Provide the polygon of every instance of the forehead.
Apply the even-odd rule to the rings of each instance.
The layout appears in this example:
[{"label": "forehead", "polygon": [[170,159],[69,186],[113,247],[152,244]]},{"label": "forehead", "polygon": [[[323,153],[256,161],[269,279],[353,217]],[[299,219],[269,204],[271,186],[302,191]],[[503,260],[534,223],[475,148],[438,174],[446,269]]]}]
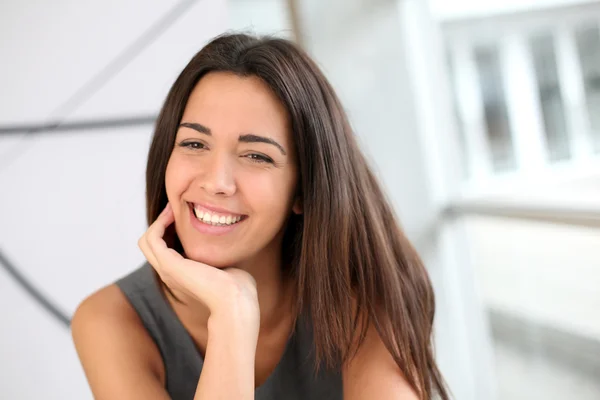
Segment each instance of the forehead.
[{"label": "forehead", "polygon": [[241,77],[231,73],[223,72],[210,72],[201,79],[193,90],[189,98],[184,111],[182,122],[196,122],[206,126],[213,131],[213,135],[233,134],[237,135],[246,133],[265,134],[282,139],[290,140],[288,112],[267,84],[256,76]]}]

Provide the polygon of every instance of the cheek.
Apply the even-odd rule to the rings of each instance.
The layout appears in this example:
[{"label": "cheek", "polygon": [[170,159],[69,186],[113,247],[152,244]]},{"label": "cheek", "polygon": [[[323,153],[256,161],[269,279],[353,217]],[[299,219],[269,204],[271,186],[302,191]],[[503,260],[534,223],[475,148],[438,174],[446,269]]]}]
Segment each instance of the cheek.
[{"label": "cheek", "polygon": [[245,197],[253,204],[253,209],[262,211],[270,214],[272,218],[285,217],[291,209],[295,187],[295,181],[288,176],[280,177],[267,176],[261,177],[255,177],[252,179],[243,179]]},{"label": "cheek", "polygon": [[172,194],[174,190],[174,189],[177,185],[176,179],[176,175],[173,173],[174,169],[174,165],[173,158],[171,158],[168,163],[167,166],[165,174],[165,186],[167,194],[170,202],[172,199]]},{"label": "cheek", "polygon": [[187,185],[189,178],[189,174],[185,174],[186,168],[177,157],[171,157],[167,166],[165,176],[165,186],[168,200],[171,202],[175,212],[179,205],[180,197]]}]

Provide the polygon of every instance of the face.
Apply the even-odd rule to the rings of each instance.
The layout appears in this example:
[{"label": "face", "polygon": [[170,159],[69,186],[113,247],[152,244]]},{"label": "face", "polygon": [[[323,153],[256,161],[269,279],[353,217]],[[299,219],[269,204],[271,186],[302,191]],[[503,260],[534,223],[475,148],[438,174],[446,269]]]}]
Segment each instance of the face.
[{"label": "face", "polygon": [[264,82],[256,77],[242,77],[222,72],[211,72],[201,79],[190,95],[176,137],[174,147],[167,166],[165,181],[167,196],[174,212],[176,230],[188,258],[217,267],[241,266],[242,264],[271,257],[279,261],[281,242],[286,221],[291,212],[301,213],[299,201],[296,197],[297,173],[295,154],[287,112],[276,96]]}]

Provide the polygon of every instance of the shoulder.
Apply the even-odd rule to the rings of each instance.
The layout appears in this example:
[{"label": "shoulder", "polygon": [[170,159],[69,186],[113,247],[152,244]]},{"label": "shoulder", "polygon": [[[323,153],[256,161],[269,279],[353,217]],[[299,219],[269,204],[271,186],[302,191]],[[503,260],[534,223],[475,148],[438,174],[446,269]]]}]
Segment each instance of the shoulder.
[{"label": "shoulder", "polygon": [[152,377],[158,382],[164,383],[164,369],[159,351],[136,312],[120,289],[116,284],[111,284],[90,295],[81,302],[75,312],[71,322],[71,331],[74,344],[93,391],[95,383],[110,381],[113,377],[109,375],[133,371],[137,374]]},{"label": "shoulder", "polygon": [[[379,399],[396,399],[417,400],[418,396],[407,381],[391,353],[387,348],[378,331],[371,322],[367,327],[364,339],[357,348],[356,353],[342,367],[344,399],[352,400]],[[363,325],[360,321],[356,329],[360,332]],[[354,340],[359,342],[358,334]]]},{"label": "shoulder", "polygon": [[95,331],[91,328],[103,327],[111,331],[116,331],[122,329],[130,329],[134,332],[143,327],[137,314],[119,287],[115,284],[111,284],[93,293],[83,300],[78,306],[73,316],[71,323],[72,334],[78,340],[80,333],[93,334]]}]

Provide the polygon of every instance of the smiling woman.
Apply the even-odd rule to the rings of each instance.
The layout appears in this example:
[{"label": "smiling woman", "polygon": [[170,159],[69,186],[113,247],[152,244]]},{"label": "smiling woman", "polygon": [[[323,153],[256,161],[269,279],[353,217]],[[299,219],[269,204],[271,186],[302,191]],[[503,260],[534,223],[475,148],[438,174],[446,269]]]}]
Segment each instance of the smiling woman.
[{"label": "smiling woman", "polygon": [[78,308],[72,322],[73,338],[94,395],[99,399],[383,399],[429,399],[436,393],[443,399],[449,399],[431,350],[434,296],[425,268],[399,228],[391,208],[359,149],[345,114],[331,86],[313,62],[303,51],[284,39],[233,34],[217,37],[194,56],[171,88],[157,122],[147,164],[147,216],[149,227],[138,243],[149,262],[117,282],[90,295]]}]

